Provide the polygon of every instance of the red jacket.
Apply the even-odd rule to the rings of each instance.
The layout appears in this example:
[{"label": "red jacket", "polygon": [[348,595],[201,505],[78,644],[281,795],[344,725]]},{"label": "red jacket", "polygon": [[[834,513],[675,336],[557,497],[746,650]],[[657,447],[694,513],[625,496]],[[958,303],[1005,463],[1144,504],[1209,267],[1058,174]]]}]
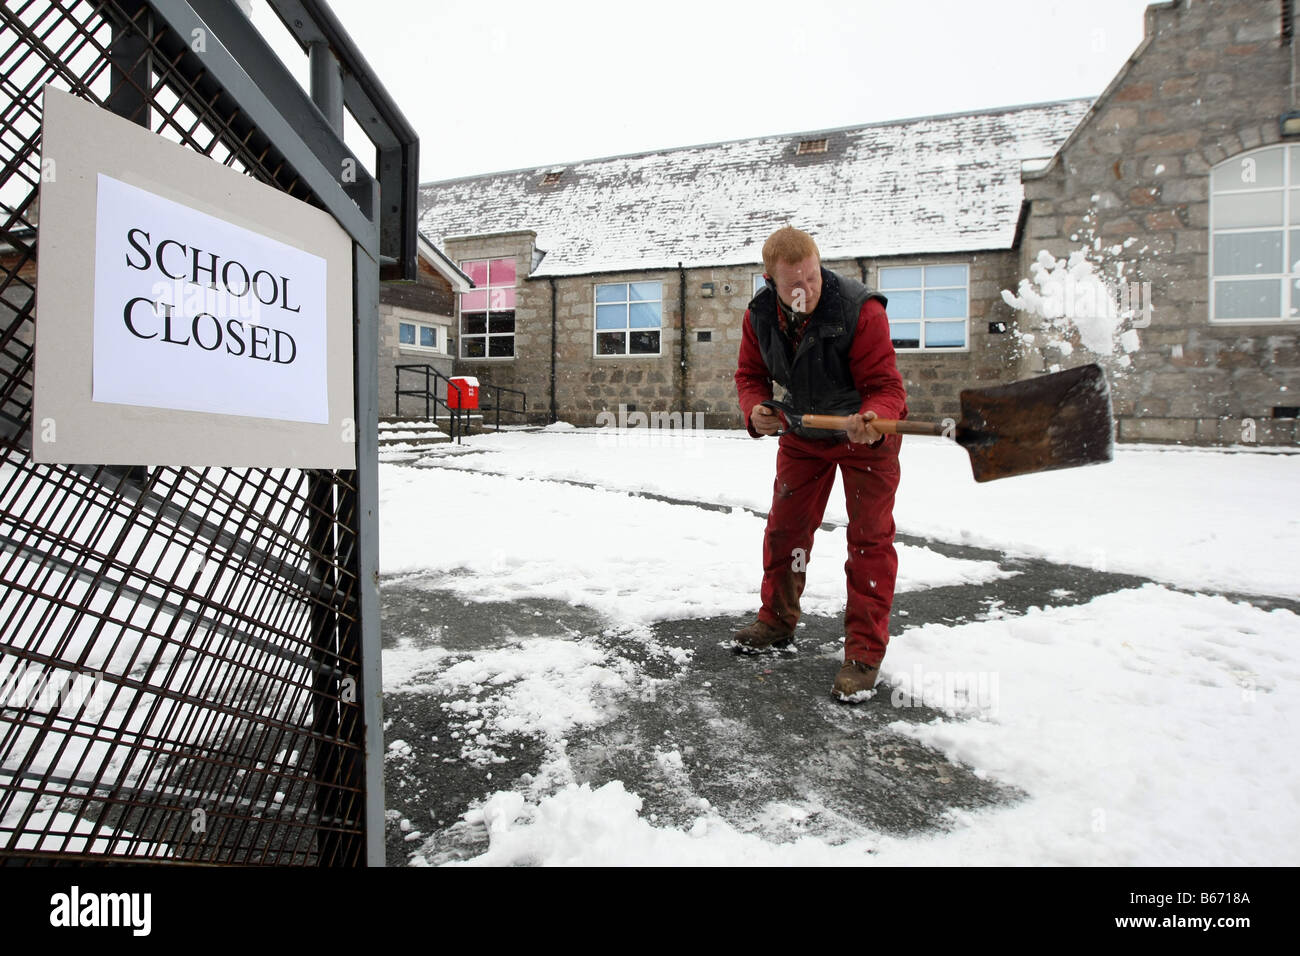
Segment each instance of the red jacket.
[{"label": "red jacket", "polygon": [[[906,395],[903,380],[898,371],[885,308],[876,299],[870,299],[862,306],[849,358],[853,380],[863,399],[860,412],[873,411],[882,419],[903,419],[907,417]],[[749,421],[754,406],[773,398],[772,380],[761,354],[748,309],[743,318],[743,334],[735,380],[741,408],[748,431],[753,437],[760,437]]]}]

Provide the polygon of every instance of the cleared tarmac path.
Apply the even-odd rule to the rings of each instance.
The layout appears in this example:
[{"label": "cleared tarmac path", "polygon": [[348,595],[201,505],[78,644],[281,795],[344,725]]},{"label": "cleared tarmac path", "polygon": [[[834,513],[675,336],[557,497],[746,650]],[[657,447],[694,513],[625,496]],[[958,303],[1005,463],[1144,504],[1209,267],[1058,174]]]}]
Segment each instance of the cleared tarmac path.
[{"label": "cleared tarmac path", "polygon": [[[888,682],[882,681],[873,700],[852,707],[831,700],[829,687],[842,658],[842,617],[804,615],[794,651],[752,656],[731,652],[730,635],[753,616],[665,621],[640,630],[615,627],[588,609],[551,601],[469,602],[446,589],[446,573],[386,577],[381,583],[384,648],[436,646],[444,651],[439,667],[534,636],[595,641],[603,651],[653,680],[613,699],[614,718],[568,735],[563,748],[577,781],[596,787],[617,779],[643,799],[642,816],[660,825],[688,826],[706,806],[737,828],[777,841],[813,834],[834,843],[873,832],[900,836],[943,827],[946,812],[1020,800],[1026,795],[986,778],[888,728],[898,720],[926,723],[943,714],[924,706],[896,706]],[[480,732],[485,712],[461,689],[385,693],[386,741],[403,741],[385,756],[388,865],[406,865],[418,849],[422,863],[469,858],[487,849],[487,829],[461,819],[466,810],[496,791],[525,788],[533,782],[555,742],[525,731],[515,734],[487,760],[466,758],[464,743]],[[900,534],[896,540],[958,558],[992,561],[1016,575],[991,583],[930,588],[896,595],[891,641],[905,640],[907,629],[934,622],[951,624],[1023,613],[1027,608],[1069,605],[1146,583],[1142,577],[1024,558]],[[1266,608],[1283,607],[1300,612],[1300,602],[1228,594]],[[686,508],[712,508],[711,504],[644,495]],[[772,806],[798,806],[791,816],[771,813]],[[689,655],[664,655],[661,647],[685,649]]]}]

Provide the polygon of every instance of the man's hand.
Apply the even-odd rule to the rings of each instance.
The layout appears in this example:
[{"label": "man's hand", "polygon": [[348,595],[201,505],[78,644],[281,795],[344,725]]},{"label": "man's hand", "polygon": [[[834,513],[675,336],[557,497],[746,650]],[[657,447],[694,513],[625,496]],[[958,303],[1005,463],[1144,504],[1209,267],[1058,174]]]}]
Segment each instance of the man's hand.
[{"label": "man's hand", "polygon": [[751,413],[750,422],[755,431],[762,435],[772,435],[781,430],[783,424],[781,416],[769,407],[761,405],[755,405]]},{"label": "man's hand", "polygon": [[872,445],[881,439],[882,433],[877,430],[869,423],[878,417],[874,411],[868,411],[864,414],[852,416],[849,425],[846,430],[850,443]]}]

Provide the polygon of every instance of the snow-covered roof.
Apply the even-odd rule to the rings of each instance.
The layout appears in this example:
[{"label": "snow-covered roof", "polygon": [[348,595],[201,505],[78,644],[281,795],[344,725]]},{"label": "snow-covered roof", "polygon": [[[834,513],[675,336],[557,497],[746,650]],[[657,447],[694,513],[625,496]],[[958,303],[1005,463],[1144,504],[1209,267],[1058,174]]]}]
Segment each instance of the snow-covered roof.
[{"label": "snow-covered roof", "polygon": [[[1065,101],[902,120],[841,129],[770,136],[477,176],[420,185],[420,230],[439,244],[449,237],[532,229],[545,256],[533,276],[557,276],[598,272],[761,262],[761,244],[775,228],[790,223],[813,234],[825,259],[1011,248],[1022,206],[1021,161],[1053,155],[1091,105],[1091,99]],[[825,139],[825,151],[800,152],[798,145]]]}]

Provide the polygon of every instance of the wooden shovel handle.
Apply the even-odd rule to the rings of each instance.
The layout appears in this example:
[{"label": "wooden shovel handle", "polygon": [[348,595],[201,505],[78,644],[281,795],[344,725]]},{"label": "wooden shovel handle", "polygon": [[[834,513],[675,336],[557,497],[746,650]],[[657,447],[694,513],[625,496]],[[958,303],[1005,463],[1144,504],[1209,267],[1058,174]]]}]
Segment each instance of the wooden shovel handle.
[{"label": "wooden shovel handle", "polygon": [[[882,434],[944,435],[944,427],[942,423],[921,422],[906,420],[896,420],[875,418],[869,424]],[[844,431],[855,416],[836,416],[812,414],[804,414],[801,420],[803,427]]]}]

